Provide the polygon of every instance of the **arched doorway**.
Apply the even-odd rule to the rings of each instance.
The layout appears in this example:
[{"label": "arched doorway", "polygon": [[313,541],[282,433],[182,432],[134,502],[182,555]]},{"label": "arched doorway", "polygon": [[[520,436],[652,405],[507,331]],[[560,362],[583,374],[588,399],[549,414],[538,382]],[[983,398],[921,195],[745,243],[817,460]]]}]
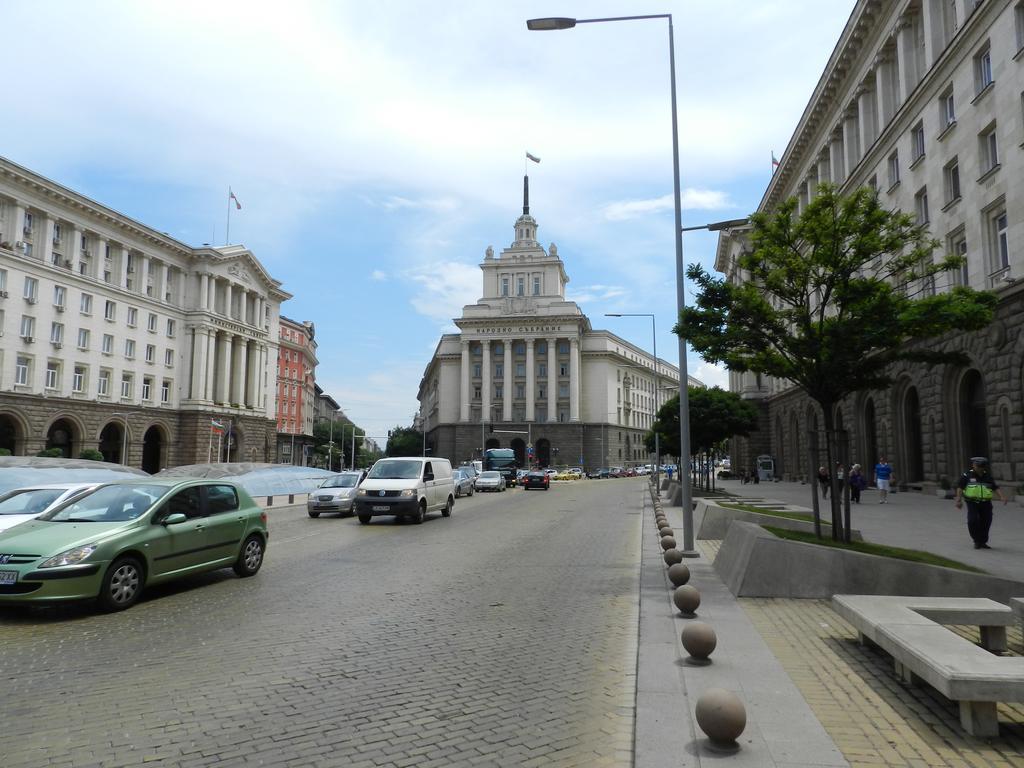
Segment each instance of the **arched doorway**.
[{"label": "arched doorway", "polygon": [[166,442],[162,429],[155,425],[147,429],[143,438],[142,461],[141,469],[151,474],[156,474],[163,468],[164,460],[164,453]]},{"label": "arched doorway", "polygon": [[496,438],[488,438],[485,444],[485,449],[491,449],[500,447],[500,441]]},{"label": "arched doorway", "polygon": [[222,462],[229,463],[243,461],[244,454],[243,450],[244,444],[244,436],[237,426],[231,425],[229,429],[224,433],[221,443],[221,449],[220,454]]},{"label": "arched doorway", "polygon": [[960,423],[966,457],[977,456],[989,456],[989,444],[984,385],[981,375],[977,370],[972,369],[962,379],[959,393],[960,415]]},{"label": "arched doorway", "polygon": [[510,446],[514,452],[517,466],[522,467],[527,466],[526,445],[524,441],[520,438],[516,438],[511,441]]},{"label": "arched doorway", "polygon": [[543,468],[548,467],[551,463],[551,446],[550,441],[546,438],[540,438],[536,444],[536,454],[537,464]]},{"label": "arched doorway", "polygon": [[19,455],[19,449],[23,450],[23,442],[24,438],[18,422],[14,417],[7,415],[0,415],[0,449],[6,449],[12,455]]},{"label": "arched doorway", "polygon": [[906,464],[906,479],[910,481],[918,481],[924,478],[922,442],[922,430],[919,397],[915,386],[910,386],[904,396],[902,405],[903,419],[903,432],[906,450],[905,460]]},{"label": "arched doorway", "polygon": [[105,462],[118,464],[122,463],[122,451],[124,440],[123,426],[115,422],[111,422],[104,426],[100,433],[99,448]]},{"label": "arched doorway", "polygon": [[865,451],[864,463],[866,467],[874,467],[879,458],[875,406],[872,398],[868,398],[865,403],[864,410],[864,421]]},{"label": "arched doorway", "polygon": [[70,458],[74,455],[75,441],[75,426],[67,419],[59,419],[50,426],[48,431],[45,446],[47,450],[54,449],[60,450],[62,458]]}]

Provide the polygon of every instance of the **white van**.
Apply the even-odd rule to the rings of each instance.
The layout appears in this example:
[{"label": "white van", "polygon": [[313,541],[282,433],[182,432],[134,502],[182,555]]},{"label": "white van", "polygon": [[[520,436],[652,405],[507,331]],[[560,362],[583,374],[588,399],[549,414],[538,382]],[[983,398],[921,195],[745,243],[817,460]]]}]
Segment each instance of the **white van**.
[{"label": "white van", "polygon": [[355,499],[355,512],[361,524],[368,524],[374,515],[391,515],[397,518],[410,518],[417,524],[422,523],[427,513],[439,510],[444,517],[450,517],[454,504],[454,485],[451,465],[447,459],[430,457],[394,457],[377,460],[360,486]]}]

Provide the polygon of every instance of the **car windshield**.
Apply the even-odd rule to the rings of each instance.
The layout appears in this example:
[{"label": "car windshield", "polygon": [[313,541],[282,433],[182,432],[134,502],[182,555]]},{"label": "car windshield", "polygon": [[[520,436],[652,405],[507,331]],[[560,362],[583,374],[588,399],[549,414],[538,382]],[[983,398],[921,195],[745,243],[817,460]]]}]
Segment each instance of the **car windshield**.
[{"label": "car windshield", "polygon": [[0,499],[0,515],[22,515],[31,514],[36,515],[42,512],[63,493],[66,489],[26,489],[13,491]]},{"label": "car windshield", "polygon": [[344,474],[330,478],[319,487],[323,488],[349,488],[357,486],[358,475],[354,474]]},{"label": "car windshield", "polygon": [[38,518],[54,522],[123,522],[135,519],[144,514],[160,498],[169,490],[168,486],[131,483],[102,486],[93,492],[72,502],[64,504]]},{"label": "car windshield", "polygon": [[378,461],[369,472],[368,478],[375,479],[419,479],[423,463],[415,460],[390,459]]}]

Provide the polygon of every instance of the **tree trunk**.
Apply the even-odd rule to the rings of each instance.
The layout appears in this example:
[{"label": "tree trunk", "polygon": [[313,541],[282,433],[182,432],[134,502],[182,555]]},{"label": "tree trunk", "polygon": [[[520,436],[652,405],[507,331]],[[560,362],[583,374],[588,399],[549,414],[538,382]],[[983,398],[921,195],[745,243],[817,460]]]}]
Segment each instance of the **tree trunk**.
[{"label": "tree trunk", "polygon": [[815,535],[818,539],[822,538],[820,511],[818,496],[818,474],[817,470],[818,436],[817,431],[813,430],[808,430],[808,443],[810,472],[812,496],[812,505]]},{"label": "tree trunk", "polygon": [[826,402],[818,401],[823,411],[826,440],[826,467],[829,477],[831,496],[830,502],[831,508],[832,536],[835,541],[845,541],[841,504],[836,497],[837,483],[833,447],[835,439],[834,406],[833,402]]}]

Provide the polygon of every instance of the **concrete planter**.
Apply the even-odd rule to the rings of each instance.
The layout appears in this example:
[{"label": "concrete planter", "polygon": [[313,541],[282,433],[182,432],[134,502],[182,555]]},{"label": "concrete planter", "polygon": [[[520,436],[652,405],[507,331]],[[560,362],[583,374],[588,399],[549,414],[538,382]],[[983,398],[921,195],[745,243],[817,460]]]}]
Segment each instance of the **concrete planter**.
[{"label": "concrete planter", "polygon": [[[737,520],[791,530],[809,533],[814,533],[813,518],[806,521],[722,507],[713,502],[700,500],[697,505],[694,523],[697,539],[705,539],[720,540],[725,539],[732,523]],[[859,530],[851,530],[851,538],[858,541],[863,540]],[[831,532],[831,527],[825,528],[826,519],[822,518],[823,532]]]}]

